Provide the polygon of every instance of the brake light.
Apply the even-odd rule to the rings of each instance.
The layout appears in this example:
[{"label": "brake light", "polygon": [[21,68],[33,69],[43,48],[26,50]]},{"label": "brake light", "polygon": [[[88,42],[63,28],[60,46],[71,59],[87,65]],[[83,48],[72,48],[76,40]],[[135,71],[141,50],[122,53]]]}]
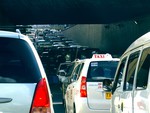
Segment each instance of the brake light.
[{"label": "brake light", "polygon": [[87,97],[87,92],[86,81],[86,77],[82,76],[81,81],[80,92],[80,96],[83,97]]},{"label": "brake light", "polygon": [[31,113],[50,113],[50,100],[48,91],[47,84],[45,78],[41,79],[37,86],[34,97],[33,103],[32,104]]}]

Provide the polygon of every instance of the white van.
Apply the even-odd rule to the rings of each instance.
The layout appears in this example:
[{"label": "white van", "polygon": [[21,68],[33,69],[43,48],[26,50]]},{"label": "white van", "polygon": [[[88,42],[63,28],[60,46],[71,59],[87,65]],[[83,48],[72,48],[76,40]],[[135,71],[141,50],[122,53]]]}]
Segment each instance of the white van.
[{"label": "white van", "polygon": [[112,98],[111,109],[111,113],[149,113],[150,111],[150,77],[149,79],[150,71],[150,32],[144,35],[131,44],[121,57],[117,69],[115,76],[113,85],[112,90]]}]

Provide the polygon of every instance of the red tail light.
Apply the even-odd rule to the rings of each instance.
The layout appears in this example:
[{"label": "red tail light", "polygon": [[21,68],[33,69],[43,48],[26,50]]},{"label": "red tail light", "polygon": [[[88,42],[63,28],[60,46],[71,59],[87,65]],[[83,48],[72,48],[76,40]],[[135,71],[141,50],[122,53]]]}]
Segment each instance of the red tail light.
[{"label": "red tail light", "polygon": [[80,96],[83,97],[87,97],[87,92],[86,81],[86,77],[82,77],[81,80],[80,92]]},{"label": "red tail light", "polygon": [[41,79],[37,86],[34,97],[33,103],[32,104],[31,113],[50,113],[50,100],[48,91],[47,84],[45,78]]}]

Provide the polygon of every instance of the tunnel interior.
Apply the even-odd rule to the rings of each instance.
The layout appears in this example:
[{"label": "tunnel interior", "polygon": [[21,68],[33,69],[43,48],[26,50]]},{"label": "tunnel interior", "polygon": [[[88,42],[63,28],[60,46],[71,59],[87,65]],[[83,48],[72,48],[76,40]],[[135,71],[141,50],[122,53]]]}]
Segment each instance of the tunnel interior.
[{"label": "tunnel interior", "polygon": [[137,18],[148,15],[150,14],[150,5],[149,7],[150,1],[148,0],[143,0],[145,1],[139,0],[133,0],[135,1],[127,0],[111,0],[113,1],[107,0],[37,0],[7,0],[1,0],[0,7],[0,25],[20,25],[41,24],[107,24],[116,22],[120,21],[129,20]]}]

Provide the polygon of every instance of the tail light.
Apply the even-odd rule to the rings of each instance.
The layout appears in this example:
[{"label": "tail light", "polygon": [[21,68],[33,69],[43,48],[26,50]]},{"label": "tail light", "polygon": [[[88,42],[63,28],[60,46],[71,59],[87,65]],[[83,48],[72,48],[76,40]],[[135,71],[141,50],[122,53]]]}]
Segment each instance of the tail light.
[{"label": "tail light", "polygon": [[83,97],[87,97],[87,92],[86,81],[86,77],[83,77],[82,75],[81,81],[80,92],[80,96]]},{"label": "tail light", "polygon": [[32,105],[31,112],[29,113],[51,113],[50,110],[50,100],[48,91],[47,84],[45,78],[44,78],[42,79],[41,79],[37,86],[34,97]]}]

